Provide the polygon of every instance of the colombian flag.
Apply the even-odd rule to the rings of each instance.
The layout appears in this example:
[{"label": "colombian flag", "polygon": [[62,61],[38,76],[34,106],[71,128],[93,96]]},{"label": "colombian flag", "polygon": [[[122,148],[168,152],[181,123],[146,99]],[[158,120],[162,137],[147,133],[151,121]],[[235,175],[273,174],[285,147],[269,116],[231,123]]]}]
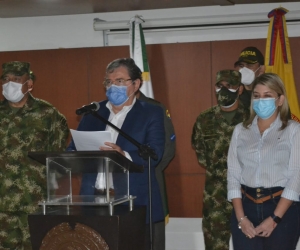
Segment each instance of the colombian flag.
[{"label": "colombian flag", "polygon": [[281,7],[272,10],[268,15],[270,19],[266,48],[265,59],[266,73],[274,73],[278,74],[283,81],[285,85],[286,90],[290,108],[292,114],[292,118],[300,123],[300,109],[294,79],[290,47],[287,29],[285,15],[289,11]]}]

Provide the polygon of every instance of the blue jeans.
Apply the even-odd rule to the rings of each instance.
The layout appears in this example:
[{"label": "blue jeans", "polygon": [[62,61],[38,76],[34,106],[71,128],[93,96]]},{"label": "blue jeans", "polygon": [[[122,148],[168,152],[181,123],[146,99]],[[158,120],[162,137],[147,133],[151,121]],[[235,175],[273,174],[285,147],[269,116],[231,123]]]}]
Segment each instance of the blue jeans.
[{"label": "blue jeans", "polygon": [[[269,237],[263,237],[257,236],[251,239],[246,237],[242,230],[238,229],[238,223],[234,209],[231,218],[231,228],[234,250],[295,250],[297,243],[299,239],[300,229],[300,202],[293,202],[282,218],[282,221],[278,224]],[[280,196],[272,198],[269,200],[261,204],[257,204],[252,201],[243,194],[242,201],[245,215],[253,224],[255,228],[265,219],[272,215],[280,199]]]}]

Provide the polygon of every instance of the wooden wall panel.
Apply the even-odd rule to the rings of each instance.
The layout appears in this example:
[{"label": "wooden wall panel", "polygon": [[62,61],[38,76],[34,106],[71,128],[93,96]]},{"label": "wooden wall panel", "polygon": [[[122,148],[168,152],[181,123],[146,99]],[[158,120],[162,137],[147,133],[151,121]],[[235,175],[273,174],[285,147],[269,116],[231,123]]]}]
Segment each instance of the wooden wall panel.
[{"label": "wooden wall panel", "polygon": [[[191,146],[191,136],[193,124],[200,113],[216,103],[214,87],[216,72],[223,69],[232,69],[242,49],[247,46],[256,46],[264,53],[265,39],[255,40],[223,41],[175,44],[148,45],[147,50],[155,98],[165,104],[170,112],[175,129],[177,140],[176,156],[165,171],[169,201],[170,217],[202,217],[202,197],[205,178],[205,170],[198,164],[195,152]],[[129,49],[127,45],[117,47],[86,48],[78,49],[65,49],[38,51],[0,52],[0,64],[8,61],[17,60],[31,62],[32,68],[37,77],[35,88],[33,92],[34,96],[48,101],[58,108],[67,118],[70,128],[76,129],[81,116],[75,114],[76,109],[93,101],[99,101],[105,99],[105,91],[102,84],[107,64],[114,59],[129,56]],[[300,96],[300,73],[299,69],[300,59],[300,38],[290,38],[295,80],[299,98]]]},{"label": "wooden wall panel", "polygon": [[168,200],[170,213],[170,217],[202,217],[202,209],[203,191],[205,180],[205,174],[180,174],[174,175],[167,174],[166,177],[167,186],[168,194]]},{"label": "wooden wall panel", "polygon": [[234,64],[238,59],[241,51],[245,48],[250,46],[257,47],[263,54],[264,56],[265,52],[265,39],[256,39],[254,40],[248,40],[226,41],[216,41],[212,42],[212,76],[215,81],[216,77],[216,72],[223,69],[234,69]]},{"label": "wooden wall panel", "polygon": [[153,45],[147,46],[147,50],[155,99],[163,103],[169,109],[174,126],[176,135],[176,154],[173,160],[165,171],[169,201],[170,216],[189,217],[201,217],[202,200],[201,196],[203,188],[203,183],[205,171],[198,163],[195,152],[192,148],[191,143],[191,138],[192,128],[200,112],[211,106],[212,101],[210,90],[210,43],[190,43],[186,44],[175,44]]},{"label": "wooden wall panel", "polygon": [[159,101],[165,104],[170,111],[176,134],[177,145],[177,149],[175,158],[166,172],[168,174],[198,173],[202,171],[197,162],[195,153],[191,146],[191,138],[192,128],[199,113],[211,105],[211,94],[207,94],[210,88],[210,43],[190,43],[188,44],[176,44],[154,45],[147,51],[149,59],[151,74],[155,97]]},{"label": "wooden wall panel", "polygon": [[294,37],[289,39],[290,43],[292,60],[293,66],[294,77],[297,93],[299,105],[300,103],[300,38],[299,38]]}]

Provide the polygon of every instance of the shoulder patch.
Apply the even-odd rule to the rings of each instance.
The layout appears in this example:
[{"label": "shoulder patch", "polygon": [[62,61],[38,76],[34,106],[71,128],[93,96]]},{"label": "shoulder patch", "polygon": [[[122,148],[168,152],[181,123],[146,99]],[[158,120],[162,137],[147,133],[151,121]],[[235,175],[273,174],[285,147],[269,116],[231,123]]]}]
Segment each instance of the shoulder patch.
[{"label": "shoulder patch", "polygon": [[166,108],[166,115],[170,120],[171,118],[170,113]]},{"label": "shoulder patch", "polygon": [[174,134],[170,136],[170,140],[173,141],[175,140],[176,136],[175,134]]}]

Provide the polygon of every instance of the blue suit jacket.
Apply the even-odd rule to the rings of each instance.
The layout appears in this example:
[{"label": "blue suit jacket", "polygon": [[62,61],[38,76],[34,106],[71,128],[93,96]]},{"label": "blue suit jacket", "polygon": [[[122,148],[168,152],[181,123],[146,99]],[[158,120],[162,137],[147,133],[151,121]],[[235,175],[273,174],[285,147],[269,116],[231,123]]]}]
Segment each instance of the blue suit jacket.
[{"label": "blue suit jacket", "polygon": [[[136,102],[132,108],[128,113],[121,128],[122,132],[123,131],[140,143],[149,145],[155,151],[158,156],[158,161],[151,160],[152,198],[152,221],[155,222],[163,220],[164,218],[163,208],[158,183],[155,176],[155,167],[161,159],[164,151],[165,137],[163,112],[162,108],[151,104],[136,100]],[[147,224],[149,221],[149,204],[148,181],[148,161],[143,160],[139,155],[137,147],[119,134],[116,143],[116,144],[129,153],[133,162],[139,165],[143,165],[145,168],[143,173],[130,173],[129,178],[129,194],[137,197],[134,201],[135,205],[147,205]],[[80,131],[104,131],[107,125],[89,113],[83,117],[77,129]],[[109,109],[106,106],[107,101],[103,101],[99,103],[101,108],[97,111],[98,114],[108,120],[110,113]],[[94,190],[95,189],[86,187],[81,189],[81,194],[93,194]],[[67,150],[76,150],[73,140],[72,140]],[[96,175],[90,180],[95,186]],[[86,185],[84,178],[82,182],[82,187]]]}]

